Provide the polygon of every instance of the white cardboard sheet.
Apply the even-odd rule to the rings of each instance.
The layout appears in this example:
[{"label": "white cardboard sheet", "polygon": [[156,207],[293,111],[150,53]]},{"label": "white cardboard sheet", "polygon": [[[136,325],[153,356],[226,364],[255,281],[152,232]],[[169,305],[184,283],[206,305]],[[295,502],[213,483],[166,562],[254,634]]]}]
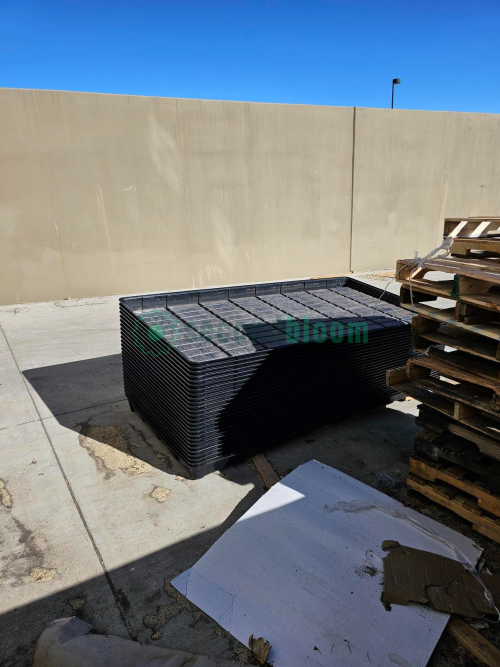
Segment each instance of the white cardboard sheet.
[{"label": "white cardboard sheet", "polygon": [[299,467],[270,490],[214,544],[195,566],[171,582],[185,596],[246,646],[251,634],[270,641],[272,649],[268,659],[276,667],[371,667],[425,667],[450,615],[419,605],[393,606],[389,613],[380,602],[382,587],[382,541],[391,539],[408,546],[426,550],[475,565],[481,551],[470,539],[404,506],[393,499],[333,468],[312,461]]}]

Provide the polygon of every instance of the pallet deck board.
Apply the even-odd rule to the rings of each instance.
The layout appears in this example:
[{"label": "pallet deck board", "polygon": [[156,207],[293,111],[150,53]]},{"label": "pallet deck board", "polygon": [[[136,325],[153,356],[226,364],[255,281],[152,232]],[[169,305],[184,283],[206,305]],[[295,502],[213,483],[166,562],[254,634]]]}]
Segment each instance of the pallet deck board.
[{"label": "pallet deck board", "polygon": [[408,474],[407,483],[409,487],[450,510],[470,522],[476,531],[500,544],[500,520],[496,518],[488,516],[479,508],[477,500],[473,496],[468,496],[461,491],[446,483],[441,481],[433,483],[422,479],[414,475]]},{"label": "pallet deck board", "polygon": [[476,498],[479,508],[489,512],[497,517],[500,517],[500,495],[487,490],[485,487],[470,479],[476,473],[472,473],[464,467],[455,463],[437,463],[430,461],[426,461],[418,457],[412,456],[409,462],[409,470],[411,474],[427,481],[433,482],[440,480]]},{"label": "pallet deck board", "polygon": [[[483,455],[489,456],[493,460],[500,461],[500,428],[495,427],[494,422],[483,417],[483,428],[478,428],[479,424],[475,427],[470,425],[474,418],[472,417],[466,419],[464,423],[459,422],[452,419],[447,415],[423,403],[420,407],[418,416],[415,421],[418,426],[431,428],[441,433],[446,431],[475,445]],[[488,427],[484,424],[490,422]]]},{"label": "pallet deck board", "polygon": [[434,344],[447,346],[493,362],[499,362],[499,348],[498,343],[479,335],[465,331],[455,326],[446,324],[442,325],[437,324],[437,328],[432,329],[422,326],[420,331],[417,327],[416,320],[425,320],[425,324],[434,321],[417,315],[414,319],[414,346],[416,350],[424,352],[429,346],[429,344]]},{"label": "pallet deck board", "polygon": [[446,461],[464,467],[471,472],[477,475],[483,485],[496,493],[500,493],[500,462],[482,452],[476,444],[446,430],[439,432],[432,430],[432,424],[428,424],[417,419],[416,423],[424,429],[416,434],[414,438],[414,454],[423,457],[428,460],[438,462]]},{"label": "pallet deck board", "polygon": [[[484,415],[480,409],[467,413],[459,409],[460,404],[452,398],[442,396],[414,381],[410,381],[401,377],[405,370],[405,368],[388,370],[388,381],[391,387],[397,391],[413,398],[432,410],[437,412],[452,420],[449,424],[448,430],[477,444],[482,452],[500,461],[500,422],[489,415]],[[394,374],[393,370],[398,370],[400,374]]]},{"label": "pallet deck board", "polygon": [[488,667],[498,667],[500,664],[500,651],[492,644],[488,641],[478,632],[474,629],[463,619],[457,616],[452,616],[447,626],[447,632],[459,643],[465,648],[480,662]]},{"label": "pallet deck board", "polygon": [[496,341],[500,341],[500,325],[496,324],[468,324],[458,321],[455,316],[455,308],[440,309],[423,303],[415,303],[411,304],[404,304],[404,308],[419,315],[429,318],[441,323],[455,326],[467,332],[481,335]]},{"label": "pallet deck board", "polygon": [[500,216],[470,216],[465,218],[445,218],[444,223],[444,237],[461,238],[486,238],[490,235],[500,235]]}]

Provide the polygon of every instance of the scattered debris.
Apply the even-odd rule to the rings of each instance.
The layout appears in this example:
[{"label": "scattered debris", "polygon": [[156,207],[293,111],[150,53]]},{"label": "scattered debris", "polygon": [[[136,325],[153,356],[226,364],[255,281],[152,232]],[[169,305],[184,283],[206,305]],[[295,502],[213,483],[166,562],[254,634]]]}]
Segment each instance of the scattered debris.
[{"label": "scattered debris", "polygon": [[426,604],[437,610],[457,614],[471,618],[479,618],[486,614],[497,614],[492,597],[476,575],[461,562],[434,553],[401,545],[394,541],[387,541],[382,544],[382,549],[390,553],[383,559],[384,571],[384,587],[381,599],[384,604],[406,605],[410,602]]},{"label": "scattered debris", "polygon": [[271,645],[269,641],[266,641],[261,637],[254,639],[253,633],[249,638],[248,642],[248,646],[257,658],[261,664],[266,664],[268,656],[271,649]]},{"label": "scattered debris", "polygon": [[389,475],[385,473],[378,473],[376,481],[376,486],[379,490],[388,489],[393,489],[396,485],[396,481]]}]

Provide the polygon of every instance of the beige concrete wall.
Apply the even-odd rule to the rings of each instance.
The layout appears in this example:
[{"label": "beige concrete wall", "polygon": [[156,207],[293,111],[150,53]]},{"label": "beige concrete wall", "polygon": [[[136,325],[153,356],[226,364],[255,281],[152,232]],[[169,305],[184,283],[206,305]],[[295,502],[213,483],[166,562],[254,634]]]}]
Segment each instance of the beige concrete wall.
[{"label": "beige concrete wall", "polygon": [[356,109],[355,156],[353,215],[352,265],[354,271],[394,266],[397,258],[412,257],[416,251],[422,257],[442,242],[444,217],[465,217],[477,215],[500,215],[500,116],[487,114],[371,109]]},{"label": "beige concrete wall", "polygon": [[500,215],[500,115],[264,104],[2,89],[0,97],[0,304],[165,290],[313,276],[392,267],[398,258],[427,253],[440,242],[444,216]]},{"label": "beige concrete wall", "polygon": [[0,304],[164,290],[308,276],[349,270],[353,121],[353,109],[305,106],[260,104],[0,89]]}]

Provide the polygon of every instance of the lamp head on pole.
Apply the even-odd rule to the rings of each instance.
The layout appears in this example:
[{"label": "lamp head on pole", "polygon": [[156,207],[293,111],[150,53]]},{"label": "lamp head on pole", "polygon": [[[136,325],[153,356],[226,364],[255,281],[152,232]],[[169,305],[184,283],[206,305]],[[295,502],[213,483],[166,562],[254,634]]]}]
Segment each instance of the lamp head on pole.
[{"label": "lamp head on pole", "polygon": [[392,82],[394,84],[392,85],[397,85],[401,83],[401,79],[399,78],[394,78]]}]

